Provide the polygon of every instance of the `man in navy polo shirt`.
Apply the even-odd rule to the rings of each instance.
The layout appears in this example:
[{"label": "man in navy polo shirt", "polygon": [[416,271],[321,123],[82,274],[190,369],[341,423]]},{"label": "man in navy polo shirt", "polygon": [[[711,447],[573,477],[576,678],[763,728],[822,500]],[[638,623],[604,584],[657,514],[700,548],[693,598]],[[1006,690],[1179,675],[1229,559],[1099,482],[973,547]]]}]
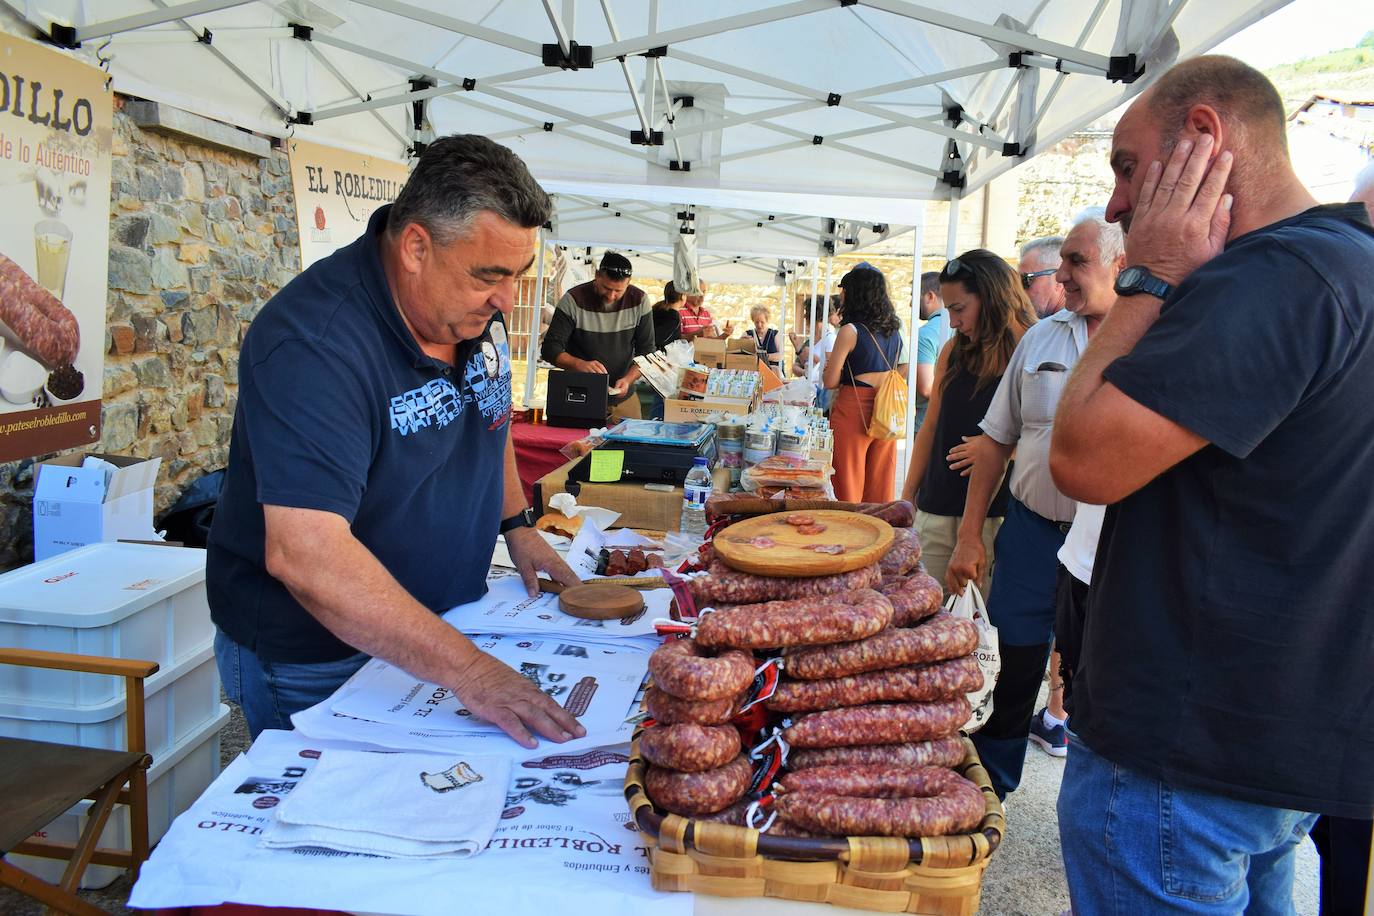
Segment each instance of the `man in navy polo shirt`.
[{"label": "man in navy polo shirt", "polygon": [[1293,852],[1319,813],[1369,819],[1374,803],[1374,505],[1368,490],[1374,475],[1374,287],[1374,232],[1359,205],[1319,206],[1298,179],[1287,156],[1284,102],[1262,74],[1232,58],[1207,55],[1176,65],[1140,96],[1115,127],[1111,163],[1117,181],[1107,212],[1127,230],[1126,265],[1115,282],[1118,300],[1079,362],[1058,404],[1050,458],[1054,481],[1071,499],[1108,506],[1094,563],[1074,691],[1073,730],[1058,807],[1064,861],[1075,913],[1282,914],[1292,911]]},{"label": "man in navy polo shirt", "polygon": [[466,707],[532,748],[537,734],[561,742],[585,733],[575,719],[518,673],[480,650],[435,613],[482,596],[495,537],[501,531],[532,595],[538,570],[570,585],[578,579],[532,528],[510,447],[510,348],[503,317],[513,309],[515,280],[531,265],[536,229],[550,217],[551,201],[511,151],[481,136],[446,136],[428,147],[394,205],[376,210],[363,237],[301,273],[265,305],[244,338],[228,473],[209,540],[207,589],[216,632],[217,660],[227,695],[243,708],[252,735],[266,728],[291,728],[290,715],[325,699],[372,655],[454,691]]}]

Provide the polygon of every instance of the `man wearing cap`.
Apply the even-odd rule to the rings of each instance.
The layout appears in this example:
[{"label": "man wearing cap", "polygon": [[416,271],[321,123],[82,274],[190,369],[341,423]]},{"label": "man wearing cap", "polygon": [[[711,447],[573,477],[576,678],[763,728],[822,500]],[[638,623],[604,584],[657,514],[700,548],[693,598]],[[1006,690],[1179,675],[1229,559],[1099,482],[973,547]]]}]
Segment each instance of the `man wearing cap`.
[{"label": "man wearing cap", "polygon": [[656,349],[651,306],[644,291],[630,283],[632,268],[629,260],[616,252],[606,252],[593,279],[568,290],[557,305],[553,319],[542,343],[541,355],[544,360],[566,370],[609,375],[614,418],[639,418],[639,401],[633,395],[633,385],[641,374],[632,357],[646,355]]}]

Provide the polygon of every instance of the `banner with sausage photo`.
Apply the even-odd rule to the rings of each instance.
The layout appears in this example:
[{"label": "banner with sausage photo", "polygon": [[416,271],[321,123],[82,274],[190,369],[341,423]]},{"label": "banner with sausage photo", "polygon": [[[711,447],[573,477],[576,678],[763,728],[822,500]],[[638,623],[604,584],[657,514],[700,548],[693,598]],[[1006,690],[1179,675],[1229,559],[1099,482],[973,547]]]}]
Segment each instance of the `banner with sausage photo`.
[{"label": "banner with sausage photo", "polygon": [[0,462],[95,442],[99,437],[105,330],[113,104],[104,72],[51,50],[8,34],[0,34],[0,241]]},{"label": "banner with sausage photo", "polygon": [[302,270],[363,235],[372,212],[394,201],[409,175],[406,164],[294,139],[288,142],[290,167],[297,212]]}]

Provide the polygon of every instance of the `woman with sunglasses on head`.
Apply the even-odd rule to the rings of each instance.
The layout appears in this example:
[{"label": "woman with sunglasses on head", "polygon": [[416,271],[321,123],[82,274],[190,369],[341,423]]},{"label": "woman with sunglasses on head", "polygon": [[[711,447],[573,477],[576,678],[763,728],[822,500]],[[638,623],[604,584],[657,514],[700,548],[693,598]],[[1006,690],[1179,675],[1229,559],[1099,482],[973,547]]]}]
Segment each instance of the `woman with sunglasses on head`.
[{"label": "woman with sunglasses on head", "polygon": [[[928,572],[943,584],[966,500],[968,478],[951,468],[945,458],[952,449],[981,434],[980,426],[1015,347],[1036,318],[1020,277],[1005,260],[985,249],[971,250],[948,262],[940,273],[941,293],[954,334],[939,355],[927,415],[915,438],[902,496],[917,505],[917,529],[922,543],[922,559]],[[982,533],[989,573],[993,563],[993,540],[1008,506],[1009,493],[1004,481],[993,501]],[[989,587],[986,574],[978,586],[985,595]]]},{"label": "woman with sunglasses on head", "polygon": [[867,434],[877,390],[887,372],[894,369],[906,377],[908,359],[900,321],[890,299],[884,274],[864,262],[851,270],[840,281],[840,313],[842,322],[823,372],[824,388],[836,390],[829,418],[834,435],[833,462],[835,469],[833,484],[838,500],[850,502],[890,502],[895,484],[896,440],[874,439]]}]

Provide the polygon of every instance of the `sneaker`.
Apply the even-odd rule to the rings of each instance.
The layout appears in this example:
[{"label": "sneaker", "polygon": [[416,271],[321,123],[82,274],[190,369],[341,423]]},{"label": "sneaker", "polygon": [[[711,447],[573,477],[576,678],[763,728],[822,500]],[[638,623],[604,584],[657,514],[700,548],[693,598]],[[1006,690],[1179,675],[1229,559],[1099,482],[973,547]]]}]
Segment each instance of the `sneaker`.
[{"label": "sneaker", "polygon": [[1068,747],[1066,726],[1062,724],[1054,727],[1049,727],[1043,719],[1047,709],[1043,708],[1032,716],[1030,726],[1029,739],[1037,744],[1047,753],[1053,756],[1062,758],[1067,756]]}]

